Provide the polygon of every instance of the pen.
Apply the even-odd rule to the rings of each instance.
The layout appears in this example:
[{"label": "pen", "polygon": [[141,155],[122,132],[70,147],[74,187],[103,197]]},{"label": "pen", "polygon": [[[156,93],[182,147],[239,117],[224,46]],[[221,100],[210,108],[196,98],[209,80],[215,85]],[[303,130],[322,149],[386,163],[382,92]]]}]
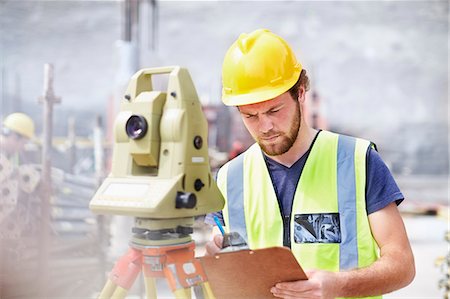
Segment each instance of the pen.
[{"label": "pen", "polygon": [[225,233],[225,232],[223,227],[220,222],[220,221],[217,216],[214,216],[214,220],[222,234],[223,236]]}]

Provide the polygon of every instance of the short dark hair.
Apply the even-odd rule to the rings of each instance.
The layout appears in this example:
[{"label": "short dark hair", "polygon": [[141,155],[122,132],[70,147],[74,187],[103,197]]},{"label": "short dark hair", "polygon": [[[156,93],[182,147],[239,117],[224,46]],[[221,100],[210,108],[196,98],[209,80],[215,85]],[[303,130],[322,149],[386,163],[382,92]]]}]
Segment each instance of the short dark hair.
[{"label": "short dark hair", "polygon": [[297,81],[289,90],[290,95],[291,95],[294,100],[297,100],[299,95],[299,89],[302,85],[304,87],[305,91],[308,91],[310,88],[310,83],[309,78],[307,75],[306,69],[305,71],[304,68],[301,72],[299,77]]}]

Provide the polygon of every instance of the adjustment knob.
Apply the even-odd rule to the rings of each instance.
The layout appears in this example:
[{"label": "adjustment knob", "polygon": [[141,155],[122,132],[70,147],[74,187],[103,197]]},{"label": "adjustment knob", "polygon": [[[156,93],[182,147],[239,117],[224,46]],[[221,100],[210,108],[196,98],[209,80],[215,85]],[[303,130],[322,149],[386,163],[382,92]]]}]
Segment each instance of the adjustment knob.
[{"label": "adjustment knob", "polygon": [[194,183],[194,188],[196,191],[200,191],[205,185],[204,184],[200,179],[196,179]]},{"label": "adjustment knob", "polygon": [[194,193],[184,192],[177,192],[176,201],[176,208],[178,209],[182,208],[191,209],[195,207],[196,205],[196,201],[197,201],[196,197]]}]

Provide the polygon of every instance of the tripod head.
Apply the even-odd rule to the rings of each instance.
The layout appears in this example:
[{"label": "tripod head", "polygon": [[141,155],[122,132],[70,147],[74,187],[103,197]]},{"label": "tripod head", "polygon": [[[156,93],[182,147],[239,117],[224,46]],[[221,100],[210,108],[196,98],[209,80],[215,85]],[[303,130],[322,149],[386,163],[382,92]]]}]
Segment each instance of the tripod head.
[{"label": "tripod head", "polygon": [[[90,203],[90,209],[94,212],[137,217],[135,221],[153,219],[152,228],[159,227],[163,230],[169,227],[176,228],[179,222],[183,228],[187,219],[222,209],[224,200],[210,172],[207,139],[207,122],[202,110],[197,94],[190,76],[186,69],[176,66],[139,70],[131,79],[121,104],[120,111],[115,121],[114,146],[111,172],[99,188]],[[154,91],[152,85],[152,75],[169,74],[167,91]]]}]

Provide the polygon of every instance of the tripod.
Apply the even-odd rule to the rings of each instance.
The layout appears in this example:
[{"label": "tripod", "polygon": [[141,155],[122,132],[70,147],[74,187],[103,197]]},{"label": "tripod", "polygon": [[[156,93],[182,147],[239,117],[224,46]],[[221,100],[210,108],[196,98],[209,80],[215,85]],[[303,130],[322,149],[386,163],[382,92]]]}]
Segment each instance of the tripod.
[{"label": "tripod", "polygon": [[[155,220],[136,218],[137,226],[133,228],[134,235],[130,243],[130,248],[127,253],[118,260],[109,276],[107,281],[99,296],[100,299],[112,298],[117,299],[125,298],[128,291],[132,286],[138,275],[142,271],[144,275],[145,294],[148,299],[157,297],[155,278],[164,276],[176,298],[191,298],[191,287],[201,286],[201,292],[196,292],[196,297],[210,298],[214,297],[200,262],[194,256],[195,243],[191,240],[192,227],[180,226],[173,228],[160,228],[161,220]],[[155,221],[160,223],[155,226],[159,228],[154,230]]]}]

